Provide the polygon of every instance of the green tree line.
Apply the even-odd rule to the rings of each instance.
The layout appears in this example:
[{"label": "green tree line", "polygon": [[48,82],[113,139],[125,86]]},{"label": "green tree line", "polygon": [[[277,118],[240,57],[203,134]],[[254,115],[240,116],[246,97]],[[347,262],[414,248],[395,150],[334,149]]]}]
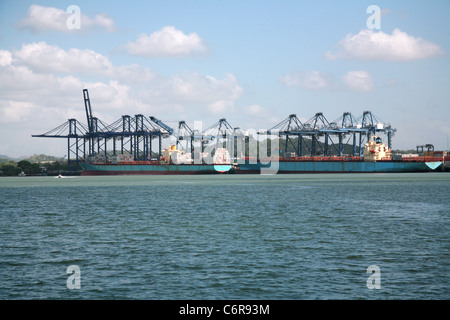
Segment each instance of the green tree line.
[{"label": "green tree line", "polygon": [[0,175],[5,176],[16,176],[21,174],[22,172],[26,175],[50,175],[59,174],[59,172],[64,171],[68,169],[67,165],[67,161],[57,161],[46,163],[32,163],[26,160],[22,160],[17,162],[11,161],[0,163]]}]

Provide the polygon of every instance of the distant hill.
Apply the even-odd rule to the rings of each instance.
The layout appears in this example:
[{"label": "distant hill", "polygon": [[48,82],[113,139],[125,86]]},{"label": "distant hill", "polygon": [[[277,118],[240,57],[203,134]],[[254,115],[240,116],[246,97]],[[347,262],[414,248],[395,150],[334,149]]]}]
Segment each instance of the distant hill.
[{"label": "distant hill", "polygon": [[15,161],[19,159],[16,158],[13,158],[5,155],[1,155],[0,153],[0,159],[11,161]]},{"label": "distant hill", "polygon": [[26,160],[32,163],[46,162],[53,161],[60,161],[64,160],[63,158],[42,154],[38,154],[40,155],[24,156],[18,158],[14,158],[4,155],[0,155],[0,163],[3,163],[12,161],[17,162],[22,160]]},{"label": "distant hill", "polygon": [[12,162],[16,162],[20,160],[16,158],[12,158],[8,156],[4,155],[0,155],[0,164],[3,163]]},{"label": "distant hill", "polygon": [[26,160],[32,163],[48,162],[53,161],[59,161],[63,160],[63,158],[52,156],[47,155],[43,154],[38,154],[40,155],[33,155],[28,157],[24,157],[20,159],[22,160]]}]

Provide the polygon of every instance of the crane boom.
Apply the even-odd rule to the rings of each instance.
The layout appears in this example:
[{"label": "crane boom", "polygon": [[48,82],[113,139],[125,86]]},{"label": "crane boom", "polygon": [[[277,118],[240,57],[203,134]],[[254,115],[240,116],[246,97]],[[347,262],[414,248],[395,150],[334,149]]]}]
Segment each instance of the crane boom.
[{"label": "crane boom", "polygon": [[93,127],[92,120],[93,116],[92,115],[92,111],[90,101],[89,94],[87,89],[83,89],[83,91],[85,107],[88,128],[90,133],[94,132]]},{"label": "crane boom", "polygon": [[150,116],[150,119],[157,124],[162,128],[167,131],[170,135],[172,134],[174,130],[170,127],[161,121],[156,118],[152,116]]}]

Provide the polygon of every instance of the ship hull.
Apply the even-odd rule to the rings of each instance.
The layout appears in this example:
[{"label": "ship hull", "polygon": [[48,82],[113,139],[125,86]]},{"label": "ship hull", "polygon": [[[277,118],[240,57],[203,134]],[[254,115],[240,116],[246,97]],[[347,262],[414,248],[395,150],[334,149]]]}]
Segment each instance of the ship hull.
[{"label": "ship hull", "polygon": [[[280,161],[278,164],[278,170],[276,170],[276,164],[272,164],[272,169],[278,173],[383,173],[406,172],[423,172],[432,171],[426,164],[425,162],[405,162],[391,161],[375,162],[353,161]],[[269,168],[269,165],[264,165],[260,163],[254,164],[247,163],[240,165],[236,172],[241,174],[260,173],[262,168]]]},{"label": "ship hull", "polygon": [[188,164],[184,165],[164,164],[152,164],[148,165],[142,164],[93,164],[82,162],[81,165],[83,169],[81,175],[178,175],[201,174],[218,174],[222,172],[216,170],[213,165],[202,165]]},{"label": "ship hull", "polygon": [[182,175],[215,174],[227,173],[246,174],[254,174],[265,173],[260,170],[266,168],[271,168],[266,173],[278,173],[282,174],[289,173],[389,173],[412,172],[427,172],[434,171],[428,166],[426,161],[383,161],[375,162],[353,161],[288,161],[282,160],[277,163],[267,164],[246,162],[235,167],[230,170],[224,170],[221,165],[219,170],[217,166],[205,164],[183,164],[179,165],[171,164],[93,164],[82,162],[81,164],[83,168],[82,175]]}]

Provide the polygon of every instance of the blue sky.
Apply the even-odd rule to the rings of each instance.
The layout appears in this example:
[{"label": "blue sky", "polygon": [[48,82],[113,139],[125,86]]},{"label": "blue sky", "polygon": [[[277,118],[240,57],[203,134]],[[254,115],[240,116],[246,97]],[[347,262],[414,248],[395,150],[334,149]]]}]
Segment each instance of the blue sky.
[{"label": "blue sky", "polygon": [[[139,113],[155,116],[173,127],[180,119],[191,123],[202,119],[205,128],[225,117],[232,126],[250,129],[269,129],[293,112],[302,120],[307,120],[317,112],[323,112],[329,122],[350,111],[357,118],[367,109],[398,130],[393,140],[393,148],[410,149],[419,144],[433,143],[437,149],[447,149],[447,137],[450,133],[450,22],[448,18],[450,2],[443,1],[196,1],[13,1],[0,1],[0,153],[15,157],[37,153],[45,153],[60,156],[66,155],[66,142],[62,140],[30,138],[32,134],[44,133],[73,117],[85,122],[82,88],[89,88],[94,115],[107,122],[112,122],[125,114],[134,115]],[[368,29],[366,22],[371,15],[365,11],[371,4],[381,8],[380,29]],[[80,29],[69,30],[66,23],[70,15],[66,11],[70,5],[78,6],[81,14]]]}]

